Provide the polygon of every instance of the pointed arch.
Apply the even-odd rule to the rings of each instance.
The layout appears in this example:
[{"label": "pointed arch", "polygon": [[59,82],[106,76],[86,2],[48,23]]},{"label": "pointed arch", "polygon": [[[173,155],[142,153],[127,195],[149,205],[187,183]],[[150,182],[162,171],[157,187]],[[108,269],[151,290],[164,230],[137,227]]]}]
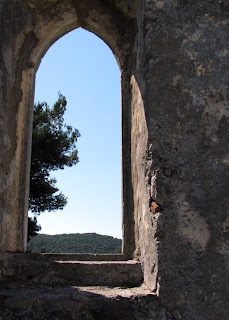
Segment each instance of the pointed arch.
[{"label": "pointed arch", "polygon": [[[131,76],[133,72],[133,66],[136,62],[136,50],[133,50],[135,44],[136,28],[136,20],[131,16],[129,16],[118,8],[114,9],[100,1],[78,2],[77,6],[72,6],[71,0],[68,5],[57,2],[53,7],[46,8],[43,10],[36,4],[31,10],[33,17],[31,21],[35,21],[21,31],[17,36],[15,51],[15,56],[19,56],[18,66],[16,70],[19,78],[17,83],[21,83],[21,91],[20,100],[18,104],[16,133],[17,137],[16,157],[15,158],[17,169],[15,177],[15,193],[14,202],[10,203],[11,219],[13,227],[5,246],[9,251],[26,251],[26,246],[29,173],[30,155],[31,145],[35,74],[42,58],[50,46],[58,39],[72,30],[80,26],[87,30],[92,32],[106,42],[114,54],[121,70],[122,112],[122,174],[123,216],[123,253],[129,256],[133,256],[136,248],[137,238],[137,232],[135,226],[136,218],[134,213],[133,194],[131,152],[131,105],[132,101],[131,86]],[[7,229],[7,223],[2,227]]]}]

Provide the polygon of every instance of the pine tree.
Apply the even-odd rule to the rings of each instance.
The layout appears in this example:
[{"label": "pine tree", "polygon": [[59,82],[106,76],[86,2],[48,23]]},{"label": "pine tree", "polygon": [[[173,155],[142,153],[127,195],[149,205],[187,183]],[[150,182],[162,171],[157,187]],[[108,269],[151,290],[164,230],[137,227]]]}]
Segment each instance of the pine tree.
[{"label": "pine tree", "polygon": [[[60,92],[58,95],[58,99],[51,109],[46,102],[44,102],[35,104],[34,109],[32,147],[31,163],[30,182],[29,209],[32,212],[36,215],[46,211],[53,211],[63,209],[67,202],[67,198],[59,190],[56,185],[56,179],[50,177],[50,172],[60,169],[64,169],[65,166],[70,167],[78,163],[78,151],[76,148],[76,143],[80,135],[79,131],[64,123],[64,115],[67,103],[66,99]],[[32,236],[32,232],[40,231],[30,228],[30,236]],[[38,228],[36,220],[33,227]],[[30,220],[30,225],[32,224]]]}]

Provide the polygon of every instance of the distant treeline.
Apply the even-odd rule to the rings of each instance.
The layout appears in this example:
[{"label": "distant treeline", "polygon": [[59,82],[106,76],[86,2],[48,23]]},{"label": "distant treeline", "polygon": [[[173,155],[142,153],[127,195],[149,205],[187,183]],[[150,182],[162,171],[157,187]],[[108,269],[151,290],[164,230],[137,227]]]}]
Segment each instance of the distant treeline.
[{"label": "distant treeline", "polygon": [[113,254],[122,252],[121,251],[122,240],[109,236],[101,235],[94,233],[88,233],[82,234],[76,233],[78,234],[68,234],[52,235],[40,234],[36,236],[29,241],[27,250],[28,252],[45,253],[111,253]]}]

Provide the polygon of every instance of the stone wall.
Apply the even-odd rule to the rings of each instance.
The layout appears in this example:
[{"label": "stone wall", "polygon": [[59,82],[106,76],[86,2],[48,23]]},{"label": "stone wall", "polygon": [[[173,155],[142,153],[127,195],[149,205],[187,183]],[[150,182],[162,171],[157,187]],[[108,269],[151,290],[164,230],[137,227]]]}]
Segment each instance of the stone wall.
[{"label": "stone wall", "polygon": [[145,284],[156,293],[162,306],[177,319],[213,320],[229,318],[228,286],[229,280],[229,251],[228,182],[229,100],[228,95],[229,63],[229,6],[226,0],[202,0],[198,1],[176,0],[144,0],[140,1],[98,0],[82,1],[0,0],[0,79],[1,83],[0,102],[0,231],[1,251],[25,251],[31,131],[35,73],[42,57],[54,41],[69,31],[79,26],[98,34],[110,47],[116,56],[122,72],[123,152],[124,248],[129,253],[133,253],[142,262]]},{"label": "stone wall", "polygon": [[229,314],[228,294],[229,272],[229,248],[228,183],[229,93],[228,88],[229,46],[229,9],[227,1],[171,1],[145,1],[142,27],[144,36],[145,59],[144,64],[144,114],[148,136],[148,140],[144,156],[139,153],[139,181],[141,175],[141,194],[138,214],[141,255],[148,285],[157,292],[163,304],[176,314],[176,319],[227,319]]}]

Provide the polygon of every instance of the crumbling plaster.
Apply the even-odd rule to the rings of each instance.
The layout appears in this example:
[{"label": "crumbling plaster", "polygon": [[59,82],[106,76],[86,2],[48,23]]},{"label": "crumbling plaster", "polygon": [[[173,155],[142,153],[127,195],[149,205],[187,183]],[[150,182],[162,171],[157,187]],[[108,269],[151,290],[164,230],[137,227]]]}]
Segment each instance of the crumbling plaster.
[{"label": "crumbling plaster", "polygon": [[1,178],[0,193],[0,238],[2,250],[24,250],[26,230],[25,220],[27,212],[29,164],[29,152],[31,141],[31,126],[34,83],[34,75],[42,57],[53,42],[68,31],[80,26],[100,36],[114,52],[122,73],[122,87],[123,167],[124,247],[142,262],[145,283],[157,294],[162,305],[177,319],[225,319],[229,318],[228,285],[229,281],[228,198],[228,140],[229,124],[228,119],[229,39],[229,6],[226,0],[203,0],[199,1],[169,0],[121,1],[104,0],[84,1],[36,0],[6,1],[0,2],[1,49],[0,56],[1,75],[0,108],[0,174]]}]

